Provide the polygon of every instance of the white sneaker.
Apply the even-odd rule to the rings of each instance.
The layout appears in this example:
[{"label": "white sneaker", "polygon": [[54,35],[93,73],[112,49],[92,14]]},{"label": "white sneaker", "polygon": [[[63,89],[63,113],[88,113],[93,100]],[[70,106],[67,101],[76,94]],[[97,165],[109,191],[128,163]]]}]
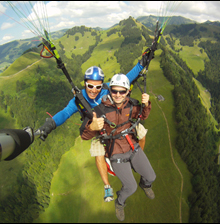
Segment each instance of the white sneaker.
[{"label": "white sneaker", "polygon": [[105,185],[104,187],[105,193],[104,200],[105,202],[109,202],[113,200],[114,200],[113,194],[113,190],[110,185]]}]

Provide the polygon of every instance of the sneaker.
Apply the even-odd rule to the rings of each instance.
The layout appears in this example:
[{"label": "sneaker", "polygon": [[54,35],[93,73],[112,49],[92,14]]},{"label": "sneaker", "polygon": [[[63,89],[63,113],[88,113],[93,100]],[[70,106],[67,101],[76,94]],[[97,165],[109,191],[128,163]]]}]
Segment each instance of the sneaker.
[{"label": "sneaker", "polygon": [[148,198],[153,199],[155,198],[155,195],[151,187],[142,187],[144,186],[140,183],[139,182],[139,186],[143,189],[145,193]]},{"label": "sneaker", "polygon": [[113,190],[110,185],[105,185],[104,187],[105,193],[104,200],[105,202],[109,202],[113,200],[114,200],[113,194]]},{"label": "sneaker", "polygon": [[127,205],[120,205],[118,201],[118,199],[115,200],[115,205],[116,217],[117,217],[119,221],[124,221],[125,217],[124,211],[124,207]]}]

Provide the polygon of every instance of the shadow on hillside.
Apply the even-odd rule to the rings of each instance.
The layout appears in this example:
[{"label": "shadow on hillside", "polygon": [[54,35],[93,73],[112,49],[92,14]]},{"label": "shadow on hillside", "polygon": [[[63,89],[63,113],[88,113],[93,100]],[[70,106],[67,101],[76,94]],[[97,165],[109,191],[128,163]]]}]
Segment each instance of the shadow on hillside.
[{"label": "shadow on hillside", "polygon": [[[96,167],[94,158],[90,158],[80,168],[79,166],[78,175],[69,176],[69,178],[76,178],[76,182],[72,187],[72,189],[67,191],[64,193],[52,196],[51,203],[49,207],[46,212],[38,219],[34,222],[59,223],[120,223],[120,221],[116,218],[115,213],[115,206],[113,201],[106,203],[103,199],[104,195],[103,184]],[[146,220],[146,211],[152,205],[152,201],[145,196],[144,192],[139,188],[136,193],[126,200],[127,205],[125,209],[125,222],[148,222],[149,216]],[[110,177],[109,180],[113,187],[114,191],[114,197],[116,198],[115,192],[121,188],[121,184],[117,177]],[[70,181],[66,178],[60,177],[60,184],[66,186],[70,185]],[[135,174],[137,181],[139,181],[140,176]]]},{"label": "shadow on hillside", "polygon": [[[29,223],[33,221],[33,218],[38,216],[39,211],[39,205],[36,199],[37,193],[35,185],[26,179],[23,178],[22,173],[22,169],[17,172],[11,167],[8,171],[10,172],[5,172],[6,175],[3,176],[1,172],[1,178],[14,178],[17,180],[12,182],[8,181],[9,186],[3,186],[8,188],[5,192],[4,190],[5,195],[2,195],[3,191],[0,188],[0,210],[1,218],[0,223],[19,223],[17,222],[25,223]],[[16,165],[19,166],[19,164]]]},{"label": "shadow on hillside", "polygon": [[[94,223],[117,222],[114,212],[114,201],[110,203],[105,203],[103,199],[104,194],[103,185],[102,181],[98,173],[95,163],[94,158],[89,157],[82,166],[78,166],[75,160],[72,165],[78,167],[77,172],[75,172],[75,168],[71,168],[70,164],[68,164],[69,170],[68,176],[64,175],[59,176],[58,183],[55,184],[60,184],[60,186],[57,186],[56,192],[51,192],[51,198],[49,208],[43,213],[33,222],[64,223],[73,223],[77,222],[84,223]],[[60,167],[62,170],[62,174],[64,170]],[[105,208],[103,213],[103,207]]]}]

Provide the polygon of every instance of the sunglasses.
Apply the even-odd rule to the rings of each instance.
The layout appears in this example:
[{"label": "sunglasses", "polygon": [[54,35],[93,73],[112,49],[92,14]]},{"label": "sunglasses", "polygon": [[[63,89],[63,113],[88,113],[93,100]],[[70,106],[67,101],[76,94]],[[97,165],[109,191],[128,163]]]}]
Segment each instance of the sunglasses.
[{"label": "sunglasses", "polygon": [[96,85],[90,84],[86,82],[86,86],[87,88],[92,90],[95,86],[96,90],[100,90],[102,88],[103,84]]},{"label": "sunglasses", "polygon": [[122,90],[120,91],[111,89],[111,93],[114,94],[120,93],[118,94],[123,95],[127,93],[127,90]]}]

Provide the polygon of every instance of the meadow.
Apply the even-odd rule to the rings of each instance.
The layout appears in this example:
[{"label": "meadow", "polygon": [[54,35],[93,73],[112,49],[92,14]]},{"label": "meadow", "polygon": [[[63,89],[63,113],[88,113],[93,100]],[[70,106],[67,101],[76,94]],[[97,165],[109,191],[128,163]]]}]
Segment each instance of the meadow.
[{"label": "meadow", "polygon": [[[202,48],[201,48],[197,45],[202,41],[208,40],[203,38],[202,37],[199,41],[198,39],[194,41],[194,46],[192,47],[187,46],[183,46],[180,44],[180,40],[176,38],[173,38],[175,50],[178,51],[179,51],[178,54],[181,59],[186,62],[187,66],[192,69],[192,70],[196,77],[197,75],[197,74],[200,70],[204,70],[204,61],[206,60],[208,61],[209,59],[207,55]],[[166,35],[165,37],[170,37],[170,35]],[[170,47],[169,46],[170,50],[171,50],[174,52]],[[168,43],[165,38],[166,43],[168,44]]]}]

